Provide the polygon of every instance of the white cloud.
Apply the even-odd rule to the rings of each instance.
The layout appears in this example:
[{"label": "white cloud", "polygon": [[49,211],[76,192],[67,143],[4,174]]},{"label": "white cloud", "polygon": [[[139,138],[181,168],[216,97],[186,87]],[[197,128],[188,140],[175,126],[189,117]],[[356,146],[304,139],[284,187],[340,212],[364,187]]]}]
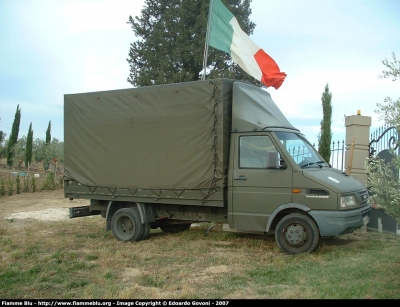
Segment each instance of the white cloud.
[{"label": "white cloud", "polygon": [[126,23],[128,20],[130,15],[133,17],[139,15],[144,3],[143,1],[121,0],[92,0],[90,1],[69,1],[63,9],[69,22],[68,31],[72,33],[87,32],[123,31],[130,30]]}]

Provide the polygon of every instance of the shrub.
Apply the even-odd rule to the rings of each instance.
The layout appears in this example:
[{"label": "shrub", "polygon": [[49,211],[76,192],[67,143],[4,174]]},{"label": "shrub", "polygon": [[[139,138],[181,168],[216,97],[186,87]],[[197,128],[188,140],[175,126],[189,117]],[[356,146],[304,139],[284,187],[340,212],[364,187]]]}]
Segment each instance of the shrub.
[{"label": "shrub", "polygon": [[400,157],[394,154],[391,161],[387,163],[384,160],[377,157],[370,158],[368,163],[365,168],[368,174],[368,179],[367,184],[370,191],[370,201],[379,208],[384,210],[388,214],[400,222],[400,183],[399,179],[400,161]]},{"label": "shrub", "polygon": [[33,176],[31,179],[31,184],[32,192],[34,193],[36,190],[37,189],[36,180]]},{"label": "shrub", "polygon": [[42,190],[55,190],[56,188],[54,173],[55,172],[48,172],[45,181],[43,183]]},{"label": "shrub", "polygon": [[24,177],[23,180],[23,192],[25,193],[29,192],[29,179],[28,177]]},{"label": "shrub", "polygon": [[11,196],[14,194],[14,183],[12,179],[11,178],[10,176],[8,179],[7,185],[8,191],[8,195]]},{"label": "shrub", "polygon": [[6,195],[6,191],[5,182],[4,178],[1,178],[0,183],[0,196],[4,196]]},{"label": "shrub", "polygon": [[22,193],[21,192],[20,176],[18,174],[15,179],[16,185],[16,193],[18,194]]}]

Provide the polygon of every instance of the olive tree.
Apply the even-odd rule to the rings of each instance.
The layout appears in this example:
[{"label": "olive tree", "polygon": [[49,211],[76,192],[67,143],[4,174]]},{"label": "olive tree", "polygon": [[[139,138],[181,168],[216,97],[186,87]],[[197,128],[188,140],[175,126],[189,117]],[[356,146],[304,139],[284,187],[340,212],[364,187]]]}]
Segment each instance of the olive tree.
[{"label": "olive tree", "polygon": [[[386,163],[377,156],[370,157],[366,169],[368,176],[367,185],[371,194],[371,201],[378,208],[384,209],[386,213],[393,217],[400,223],[400,183],[399,179],[400,161],[400,157],[391,149],[392,159]],[[391,97],[386,97],[383,103],[377,103],[378,108],[375,111],[383,121],[395,127],[400,131],[400,98],[394,99]],[[394,81],[398,80],[400,76],[400,61],[397,60],[394,51],[392,54],[393,61],[386,60],[381,61],[386,68],[379,77],[382,78],[390,78]]]},{"label": "olive tree", "polygon": [[[0,159],[3,159],[1,158],[6,157],[7,151],[7,145],[5,145],[6,141],[6,133],[5,133],[2,131],[0,131]],[[7,143],[8,145],[8,142]]]},{"label": "olive tree", "polygon": [[13,164],[19,168],[21,168],[23,163],[25,160],[26,147],[27,141],[27,137],[25,136],[21,136],[14,145],[13,148],[13,159],[14,163]]}]

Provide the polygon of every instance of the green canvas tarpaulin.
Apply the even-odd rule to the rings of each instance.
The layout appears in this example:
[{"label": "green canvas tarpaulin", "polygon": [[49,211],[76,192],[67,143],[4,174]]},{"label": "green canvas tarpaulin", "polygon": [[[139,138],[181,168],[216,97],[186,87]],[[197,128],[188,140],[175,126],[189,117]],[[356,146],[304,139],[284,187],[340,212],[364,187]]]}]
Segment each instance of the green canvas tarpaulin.
[{"label": "green canvas tarpaulin", "polygon": [[212,185],[223,187],[225,183],[230,125],[231,102],[229,81],[217,80],[213,82],[195,82],[100,92],[65,95],[64,114],[65,175],[89,186],[176,189],[189,189],[208,188]]}]

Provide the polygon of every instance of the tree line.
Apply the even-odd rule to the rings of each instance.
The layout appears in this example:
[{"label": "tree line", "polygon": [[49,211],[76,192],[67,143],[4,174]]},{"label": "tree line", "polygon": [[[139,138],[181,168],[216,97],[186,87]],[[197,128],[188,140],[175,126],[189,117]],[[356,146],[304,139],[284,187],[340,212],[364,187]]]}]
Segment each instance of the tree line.
[{"label": "tree line", "polygon": [[27,134],[19,138],[19,134],[21,117],[21,110],[18,104],[15,114],[10,135],[8,139],[6,139],[6,134],[2,131],[0,131],[0,159],[6,159],[6,166],[10,168],[13,167],[21,168],[23,164],[27,169],[32,162],[42,162],[44,170],[48,170],[52,161],[63,162],[64,158],[64,143],[59,141],[57,138],[51,138],[51,121],[49,121],[45,139],[34,138],[32,123],[31,121]]}]

